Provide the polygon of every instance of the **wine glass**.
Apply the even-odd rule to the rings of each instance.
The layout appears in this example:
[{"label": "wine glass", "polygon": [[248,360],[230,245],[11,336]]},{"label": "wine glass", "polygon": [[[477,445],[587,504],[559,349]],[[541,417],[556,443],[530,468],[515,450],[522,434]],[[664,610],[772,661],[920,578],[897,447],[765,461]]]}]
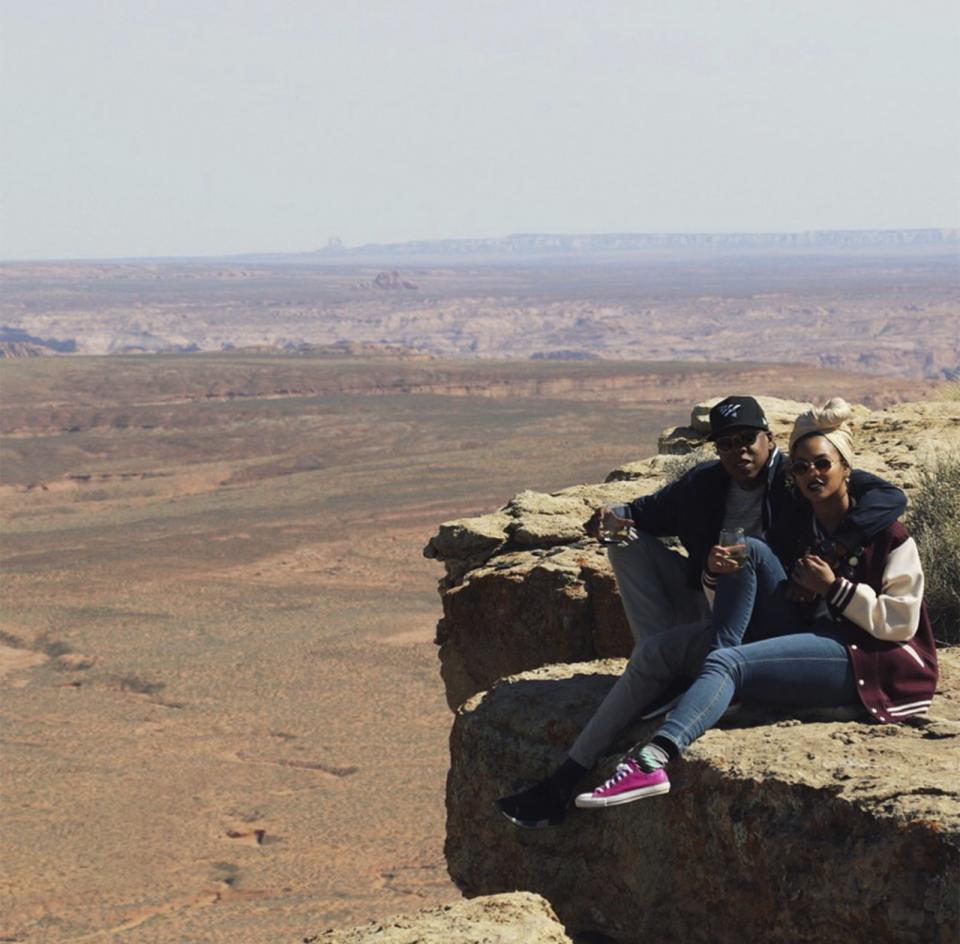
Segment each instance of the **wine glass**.
[{"label": "wine glass", "polygon": [[624,546],[637,539],[637,533],[632,518],[619,516],[612,508],[604,508],[601,518],[599,536],[601,543],[610,546]]},{"label": "wine glass", "polygon": [[728,549],[728,553],[731,559],[736,561],[738,569],[743,566],[743,564],[747,558],[747,549],[743,527],[737,527],[735,528],[725,528],[721,530],[719,538],[719,544]]}]

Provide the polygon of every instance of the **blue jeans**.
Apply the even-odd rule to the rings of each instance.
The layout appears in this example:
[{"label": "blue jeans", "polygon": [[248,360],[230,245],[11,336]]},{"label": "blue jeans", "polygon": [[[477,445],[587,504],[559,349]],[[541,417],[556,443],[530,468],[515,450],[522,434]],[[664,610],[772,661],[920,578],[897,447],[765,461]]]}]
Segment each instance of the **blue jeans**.
[{"label": "blue jeans", "polygon": [[[814,618],[806,608],[786,600],[787,577],[782,564],[766,543],[747,537],[748,558],[737,573],[722,576],[718,581],[712,620],[712,648],[697,679],[656,733],[674,743],[681,751],[717,722],[735,695],[748,700],[800,707],[836,707],[857,703],[858,695],[847,650],[834,633],[834,623],[827,615]],[[740,643],[748,632],[752,642]]]},{"label": "blue jeans", "polygon": [[718,577],[712,612],[712,624],[714,633],[713,648],[725,648],[739,645],[745,637],[756,640],[798,631],[805,628],[805,610],[803,606],[788,601],[785,595],[788,579],[781,562],[766,543],[749,536],[746,540],[748,556],[738,572]]},{"label": "blue jeans", "polygon": [[828,618],[816,620],[810,631],[769,638],[739,646],[715,650],[708,655],[697,679],[655,734],[669,739],[681,752],[718,721],[736,694],[747,700],[799,707],[837,707],[855,704],[859,701],[853,672],[846,648],[835,635],[832,621]]}]

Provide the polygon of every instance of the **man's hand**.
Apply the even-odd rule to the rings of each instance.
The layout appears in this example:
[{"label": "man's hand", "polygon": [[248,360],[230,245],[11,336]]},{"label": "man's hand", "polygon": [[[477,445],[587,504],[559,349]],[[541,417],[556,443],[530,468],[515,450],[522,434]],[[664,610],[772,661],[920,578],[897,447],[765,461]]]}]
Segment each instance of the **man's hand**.
[{"label": "man's hand", "polygon": [[730,574],[740,569],[741,561],[735,558],[731,553],[732,548],[720,545],[714,545],[708,553],[706,564],[708,571],[715,575]]},{"label": "man's hand", "polygon": [[791,575],[792,579],[803,588],[818,595],[825,595],[830,589],[836,578],[834,571],[822,558],[812,554],[808,554],[798,560],[794,565]]},{"label": "man's hand", "polygon": [[622,516],[616,513],[610,505],[604,505],[597,509],[586,523],[585,528],[587,534],[596,539],[602,539],[604,535],[614,535],[622,532],[633,524],[632,518]]}]

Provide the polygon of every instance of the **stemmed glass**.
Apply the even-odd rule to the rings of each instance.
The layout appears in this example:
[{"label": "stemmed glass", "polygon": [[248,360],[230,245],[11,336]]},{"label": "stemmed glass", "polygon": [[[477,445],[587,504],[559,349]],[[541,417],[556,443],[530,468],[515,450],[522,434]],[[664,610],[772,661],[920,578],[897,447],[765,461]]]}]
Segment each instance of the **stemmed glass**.
[{"label": "stemmed glass", "polygon": [[637,532],[631,518],[623,518],[610,509],[605,509],[600,519],[599,538],[601,543],[610,546],[618,546],[622,547],[637,539]]}]

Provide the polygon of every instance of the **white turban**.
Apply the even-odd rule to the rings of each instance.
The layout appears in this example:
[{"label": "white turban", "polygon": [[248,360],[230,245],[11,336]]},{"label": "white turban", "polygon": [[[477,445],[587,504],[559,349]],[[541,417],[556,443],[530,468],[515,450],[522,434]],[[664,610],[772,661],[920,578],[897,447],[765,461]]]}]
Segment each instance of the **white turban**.
[{"label": "white turban", "polygon": [[852,416],[852,408],[843,398],[831,398],[820,411],[815,408],[802,414],[796,419],[789,442],[791,452],[798,441],[807,436],[815,434],[823,436],[833,445],[849,467],[853,467],[853,445],[852,432],[848,421]]}]

